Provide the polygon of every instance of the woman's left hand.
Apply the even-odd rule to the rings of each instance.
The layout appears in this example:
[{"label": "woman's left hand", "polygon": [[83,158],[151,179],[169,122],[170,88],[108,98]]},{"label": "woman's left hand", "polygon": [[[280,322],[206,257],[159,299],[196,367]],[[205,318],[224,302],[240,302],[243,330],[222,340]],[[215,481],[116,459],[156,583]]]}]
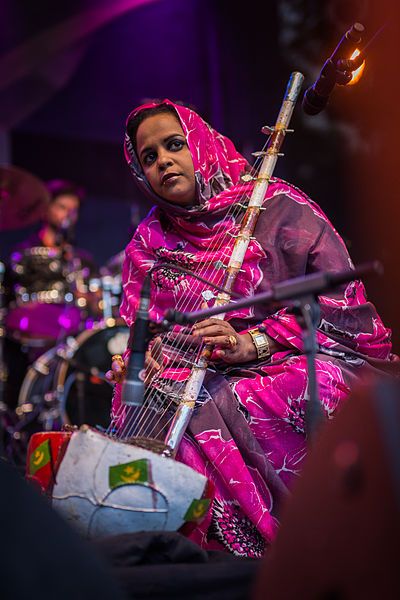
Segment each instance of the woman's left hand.
[{"label": "woman's left hand", "polygon": [[251,337],[249,333],[241,334],[237,333],[227,321],[213,318],[210,318],[195,324],[193,327],[192,334],[195,338],[201,337],[204,343],[213,345],[214,349],[210,360],[221,360],[227,363],[232,364],[247,362],[257,359],[257,351],[254,345]]}]

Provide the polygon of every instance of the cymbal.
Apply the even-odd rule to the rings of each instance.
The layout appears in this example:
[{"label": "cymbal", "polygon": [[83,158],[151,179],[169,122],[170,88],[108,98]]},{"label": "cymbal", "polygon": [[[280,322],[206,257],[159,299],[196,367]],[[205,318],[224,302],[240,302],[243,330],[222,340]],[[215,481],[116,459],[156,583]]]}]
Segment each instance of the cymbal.
[{"label": "cymbal", "polygon": [[45,185],[40,179],[23,169],[13,166],[0,166],[0,231],[22,228],[33,224],[38,221],[44,216],[50,200],[49,194]]}]

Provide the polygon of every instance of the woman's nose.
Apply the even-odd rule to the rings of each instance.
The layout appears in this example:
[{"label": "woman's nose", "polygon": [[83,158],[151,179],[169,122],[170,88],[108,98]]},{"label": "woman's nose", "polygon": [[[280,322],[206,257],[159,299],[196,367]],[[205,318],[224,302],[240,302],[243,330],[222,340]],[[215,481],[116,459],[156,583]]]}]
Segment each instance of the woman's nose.
[{"label": "woman's nose", "polygon": [[158,153],[158,164],[160,168],[165,168],[169,166],[173,163],[172,159],[170,155],[167,151],[163,151]]}]

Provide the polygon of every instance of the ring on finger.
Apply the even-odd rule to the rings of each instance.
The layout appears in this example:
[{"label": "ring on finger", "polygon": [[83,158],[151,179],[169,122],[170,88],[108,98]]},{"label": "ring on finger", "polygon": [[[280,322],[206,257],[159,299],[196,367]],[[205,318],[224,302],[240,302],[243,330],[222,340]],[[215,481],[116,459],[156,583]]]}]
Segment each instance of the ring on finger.
[{"label": "ring on finger", "polygon": [[228,336],[228,343],[230,348],[232,349],[236,347],[238,343],[237,337],[234,335],[232,334]]},{"label": "ring on finger", "polygon": [[117,354],[112,356],[112,362],[117,362],[123,372],[126,370],[126,366],[122,357],[120,354]]}]

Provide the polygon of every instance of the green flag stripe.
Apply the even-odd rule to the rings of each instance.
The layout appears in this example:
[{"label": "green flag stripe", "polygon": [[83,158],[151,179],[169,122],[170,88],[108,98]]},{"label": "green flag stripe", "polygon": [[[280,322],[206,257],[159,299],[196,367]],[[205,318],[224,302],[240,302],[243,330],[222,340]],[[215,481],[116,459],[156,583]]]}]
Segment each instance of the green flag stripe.
[{"label": "green flag stripe", "polygon": [[31,475],[34,475],[38,470],[46,465],[50,462],[51,458],[51,454],[49,440],[45,440],[33,451],[30,457],[29,471]]}]

